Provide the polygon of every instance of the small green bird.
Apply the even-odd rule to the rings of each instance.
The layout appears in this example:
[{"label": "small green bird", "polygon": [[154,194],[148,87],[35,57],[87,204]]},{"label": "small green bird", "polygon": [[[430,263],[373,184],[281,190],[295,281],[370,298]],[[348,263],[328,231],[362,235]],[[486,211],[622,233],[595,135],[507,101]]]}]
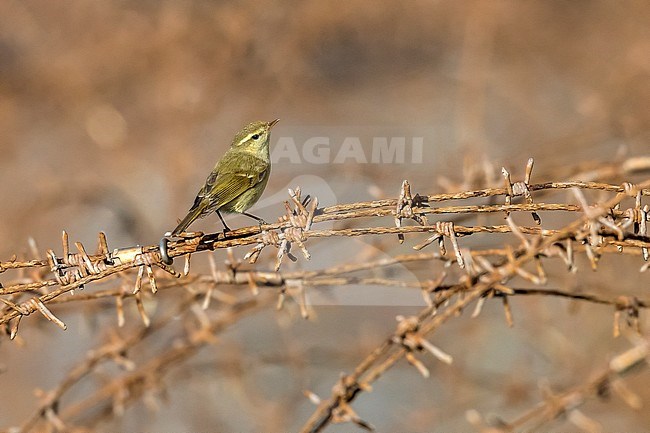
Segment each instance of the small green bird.
[{"label": "small green bird", "polygon": [[172,232],[172,236],[176,236],[187,229],[196,219],[204,217],[213,211],[217,213],[226,230],[230,231],[219,211],[230,213],[240,213],[255,219],[261,224],[265,224],[264,220],[245,211],[256,203],[262,194],[268,181],[271,167],[269,150],[270,130],[280,120],[278,119],[269,122],[257,121],[249,124],[235,135],[230,148],[218,162],[215,167],[207,178],[205,183],[196,196],[194,203],[185,217]]}]

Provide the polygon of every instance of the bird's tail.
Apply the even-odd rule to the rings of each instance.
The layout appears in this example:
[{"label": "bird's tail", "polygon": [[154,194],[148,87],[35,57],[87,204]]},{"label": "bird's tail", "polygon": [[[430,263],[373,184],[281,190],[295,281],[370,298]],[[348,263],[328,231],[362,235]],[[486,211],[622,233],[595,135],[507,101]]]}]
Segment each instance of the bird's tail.
[{"label": "bird's tail", "polygon": [[204,210],[202,206],[193,207],[178,225],[172,232],[172,236],[176,236],[187,229],[188,226],[198,218],[199,218],[203,211]]}]

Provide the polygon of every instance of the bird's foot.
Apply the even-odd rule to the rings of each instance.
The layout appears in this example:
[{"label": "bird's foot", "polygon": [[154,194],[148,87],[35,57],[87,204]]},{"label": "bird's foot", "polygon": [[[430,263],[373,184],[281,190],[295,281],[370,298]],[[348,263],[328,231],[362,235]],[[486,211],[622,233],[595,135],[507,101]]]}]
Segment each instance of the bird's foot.
[{"label": "bird's foot", "polygon": [[258,217],[255,217],[256,222],[257,221],[260,232],[263,232],[263,230],[262,226],[265,225],[266,225],[270,224],[263,219]]}]

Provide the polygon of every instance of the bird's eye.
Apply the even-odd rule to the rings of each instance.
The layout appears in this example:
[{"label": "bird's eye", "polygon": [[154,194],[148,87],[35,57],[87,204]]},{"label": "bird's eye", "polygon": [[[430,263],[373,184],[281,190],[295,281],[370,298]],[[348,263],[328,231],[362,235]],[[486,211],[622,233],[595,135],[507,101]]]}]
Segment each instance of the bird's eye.
[{"label": "bird's eye", "polygon": [[252,139],[254,140],[258,140],[260,137],[260,135],[258,134],[254,134],[253,136],[252,134]]}]

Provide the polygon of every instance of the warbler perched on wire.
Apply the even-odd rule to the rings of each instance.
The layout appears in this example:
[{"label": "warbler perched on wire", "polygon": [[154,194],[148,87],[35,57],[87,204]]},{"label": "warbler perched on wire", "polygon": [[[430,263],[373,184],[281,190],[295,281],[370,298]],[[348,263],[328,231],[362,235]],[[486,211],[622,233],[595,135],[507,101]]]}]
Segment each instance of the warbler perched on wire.
[{"label": "warbler perched on wire", "polygon": [[255,219],[261,224],[265,224],[264,220],[245,211],[256,203],[262,194],[268,182],[271,167],[269,150],[270,130],[280,119],[268,122],[258,121],[249,124],[236,134],[229,149],[217,163],[197,195],[193,204],[188,213],[172,232],[172,236],[178,235],[187,229],[196,219],[204,217],[215,210],[224,226],[225,230],[230,231],[222,216],[221,211],[228,213],[240,213]]}]

